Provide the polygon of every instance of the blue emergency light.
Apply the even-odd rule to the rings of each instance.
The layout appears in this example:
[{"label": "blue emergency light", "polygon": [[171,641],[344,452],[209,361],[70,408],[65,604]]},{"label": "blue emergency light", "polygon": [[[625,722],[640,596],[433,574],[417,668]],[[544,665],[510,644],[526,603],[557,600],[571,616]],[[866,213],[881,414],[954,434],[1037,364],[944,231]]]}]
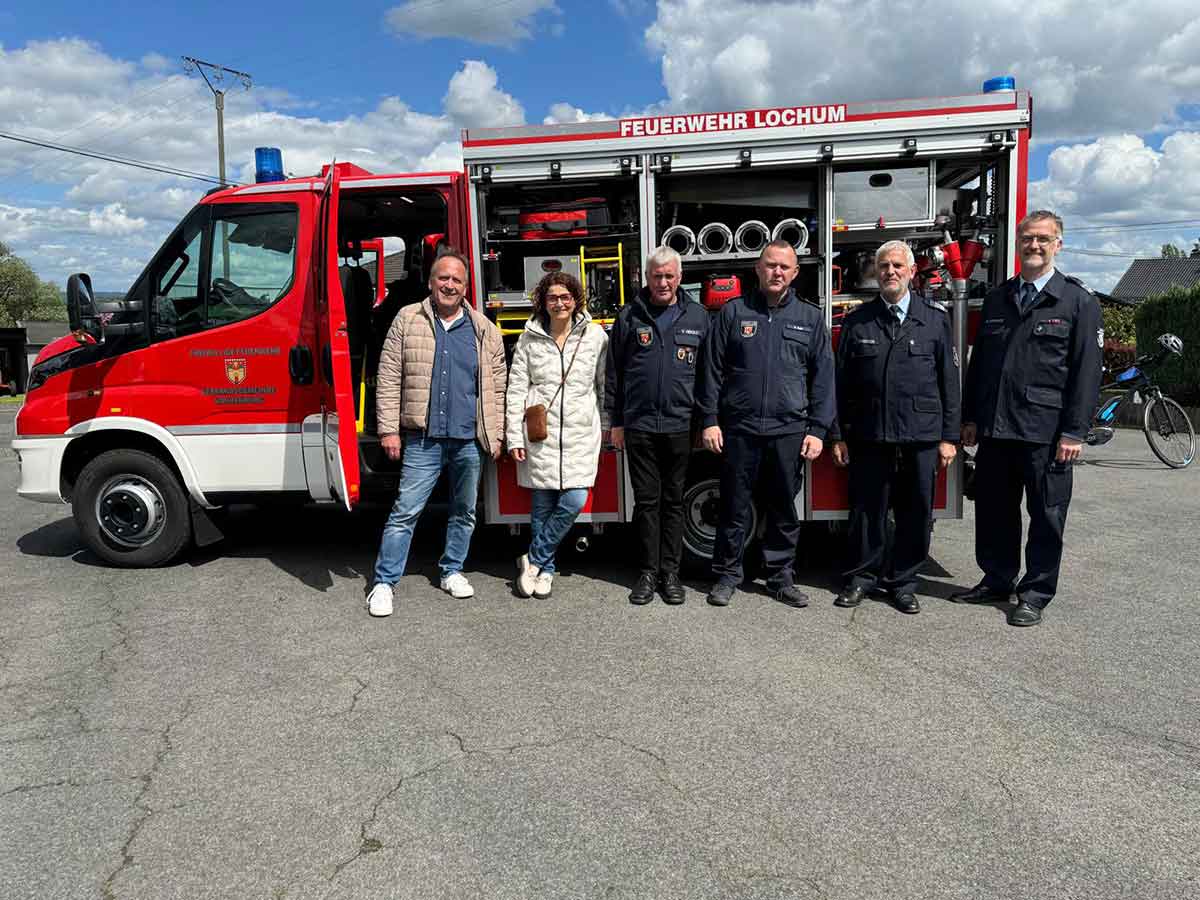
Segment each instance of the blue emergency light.
[{"label": "blue emergency light", "polygon": [[272,147],[260,147],[255,149],[256,175],[256,183],[285,181],[285,175],[283,171],[281,149]]},{"label": "blue emergency light", "polygon": [[987,79],[982,86],[983,93],[1010,91],[1015,91],[1015,81],[1014,77],[1010,75],[1000,76]]}]

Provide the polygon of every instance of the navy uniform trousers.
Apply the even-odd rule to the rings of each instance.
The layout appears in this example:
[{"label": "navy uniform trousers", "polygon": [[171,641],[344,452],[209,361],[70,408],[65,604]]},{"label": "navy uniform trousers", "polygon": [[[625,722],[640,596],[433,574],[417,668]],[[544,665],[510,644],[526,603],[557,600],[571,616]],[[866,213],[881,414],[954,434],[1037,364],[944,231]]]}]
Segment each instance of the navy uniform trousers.
[{"label": "navy uniform trousers", "polygon": [[753,536],[748,533],[757,486],[765,522],[762,545],[763,573],[768,589],[777,591],[793,583],[795,554],[801,523],[794,501],[803,484],[804,462],[800,454],[805,433],[764,436],[725,432],[720,484],[720,509],[721,525],[718,529],[712,569],[719,582],[740,584],[744,578],[743,559],[744,545]]},{"label": "navy uniform trousers", "polygon": [[1063,533],[1072,492],[1073,476],[1071,464],[1055,462],[1056,445],[983,438],[976,456],[975,497],[976,514],[975,545],[977,563],[984,574],[983,582],[988,588],[1001,592],[1012,591],[1020,568],[1021,517],[1020,502],[1023,491],[1030,522],[1025,549],[1025,574],[1015,586],[1018,599],[1043,609],[1056,593],[1063,547]]},{"label": "navy uniform trousers", "polygon": [[[898,594],[916,592],[918,572],[928,554],[931,536],[933,500],[938,468],[937,442],[904,443],[848,442],[850,458],[848,475],[850,508],[848,549],[851,566],[845,573],[846,586],[868,590],[879,588]],[[886,522],[889,506],[894,510],[895,530],[891,557],[885,568],[886,544]]]}]

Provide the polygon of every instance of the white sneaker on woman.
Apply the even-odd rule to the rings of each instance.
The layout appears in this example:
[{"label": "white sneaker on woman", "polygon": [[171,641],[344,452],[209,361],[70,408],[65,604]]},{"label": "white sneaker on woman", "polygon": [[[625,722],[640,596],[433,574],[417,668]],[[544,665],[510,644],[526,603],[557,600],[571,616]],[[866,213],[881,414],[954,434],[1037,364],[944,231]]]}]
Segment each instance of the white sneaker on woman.
[{"label": "white sneaker on woman", "polygon": [[529,563],[527,554],[523,554],[516,560],[517,574],[515,585],[516,592],[519,596],[527,598],[534,594],[538,573],[538,569]]},{"label": "white sneaker on woman", "polygon": [[533,590],[533,597],[539,599],[544,599],[549,597],[552,591],[553,573],[543,571],[538,573]]},{"label": "white sneaker on woman", "polygon": [[466,599],[474,596],[474,589],[464,575],[460,572],[456,572],[442,579],[440,583],[441,589],[457,599]]},{"label": "white sneaker on woman", "polygon": [[391,615],[393,611],[393,586],[383,583],[377,583],[372,588],[368,596],[368,606],[370,615],[376,617],[385,617]]}]

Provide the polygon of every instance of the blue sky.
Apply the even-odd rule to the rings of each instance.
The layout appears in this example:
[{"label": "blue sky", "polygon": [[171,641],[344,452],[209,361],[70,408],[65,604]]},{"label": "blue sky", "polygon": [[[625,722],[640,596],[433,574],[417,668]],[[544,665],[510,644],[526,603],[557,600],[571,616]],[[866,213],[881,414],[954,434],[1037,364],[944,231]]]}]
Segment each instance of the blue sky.
[{"label": "blue sky", "polygon": [[[229,93],[226,123],[231,176],[246,176],[254,145],[281,144],[290,171],[309,171],[334,154],[380,171],[456,166],[459,128],[663,109],[708,110],[780,104],[971,93],[990,75],[1010,73],[1035,96],[1035,145],[1031,159],[1032,200],[1058,208],[1067,219],[1068,243],[1084,251],[1063,261],[1098,287],[1110,287],[1134,255],[1152,255],[1165,240],[1189,247],[1200,234],[1200,26],[1191,3],[1169,0],[1096,5],[1027,0],[1016,17],[1008,5],[946,0],[937,19],[910,0],[771,2],[767,0],[422,0],[338,6],[312,3],[227,5],[109,4],[18,0],[0,12],[0,129],[208,173],[216,171],[213,99],[197,76],[184,74],[179,58],[185,54],[249,71],[254,87]],[[87,267],[101,289],[124,289],[173,224],[205,189],[202,184],[0,141],[0,236],[44,276],[62,282],[68,272]],[[1156,231],[1081,232],[1073,239],[1071,228],[1179,219],[1189,223]]]}]

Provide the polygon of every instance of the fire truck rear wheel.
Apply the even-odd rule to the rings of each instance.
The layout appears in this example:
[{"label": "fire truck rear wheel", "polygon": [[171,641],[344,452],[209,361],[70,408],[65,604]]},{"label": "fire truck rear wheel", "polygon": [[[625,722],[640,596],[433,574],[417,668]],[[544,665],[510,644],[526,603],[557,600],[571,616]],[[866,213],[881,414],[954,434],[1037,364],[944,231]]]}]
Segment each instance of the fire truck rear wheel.
[{"label": "fire truck rear wheel", "polygon": [[[717,526],[719,518],[719,480],[715,475],[692,481],[686,485],[683,498],[684,517],[683,534],[684,563],[690,571],[705,573],[710,570],[714,552]],[[759,518],[757,507],[752,504],[745,542],[748,547],[757,535]],[[745,567],[752,564],[754,553],[745,553],[743,563]]]},{"label": "fire truck rear wheel", "polygon": [[88,546],[107,562],[115,566],[135,568],[160,566],[172,561],[191,541],[191,523],[187,496],[175,472],[158,457],[140,450],[117,449],[101,453],[85,465],[74,487],[72,503],[74,518]]}]

